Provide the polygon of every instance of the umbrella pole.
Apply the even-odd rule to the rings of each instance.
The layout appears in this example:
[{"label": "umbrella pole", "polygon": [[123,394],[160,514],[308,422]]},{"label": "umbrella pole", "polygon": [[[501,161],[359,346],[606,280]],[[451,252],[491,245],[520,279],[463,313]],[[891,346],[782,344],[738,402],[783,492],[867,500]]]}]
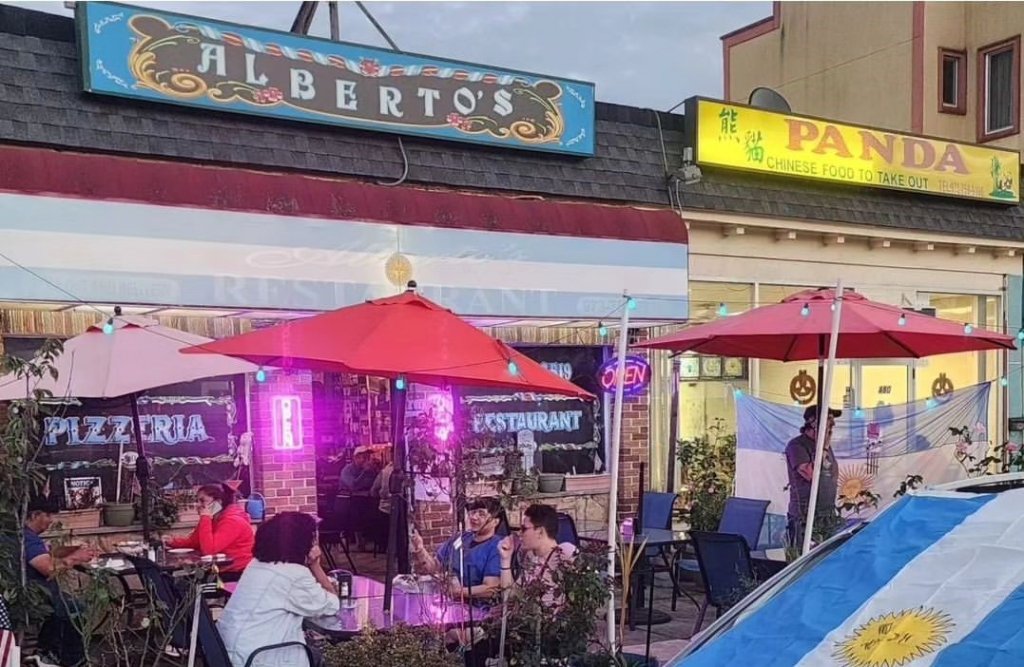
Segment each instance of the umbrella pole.
[{"label": "umbrella pole", "polygon": [[138,457],[136,467],[136,475],[140,484],[141,498],[141,518],[143,537],[143,541],[148,543],[150,538],[149,493],[149,467],[145,452],[138,406],[138,393],[133,393],[130,398],[130,403],[133,427],[133,431]]},{"label": "umbrella pole", "polygon": [[[616,565],[618,487],[619,483],[619,460],[623,407],[625,362],[628,342],[629,300],[628,292],[623,293],[623,310],[620,323],[617,356],[615,397],[613,412],[611,446],[608,454],[610,479],[610,488],[608,508],[609,513],[607,539],[609,551],[608,558],[608,574],[610,582],[614,582]],[[612,586],[608,602],[607,621],[609,646],[613,655],[617,652],[614,588]]]},{"label": "umbrella pole", "polygon": [[820,483],[821,467],[824,456],[824,445],[829,415],[827,400],[831,395],[831,386],[833,380],[841,318],[843,286],[841,278],[837,283],[835,306],[833,313],[828,355],[827,362],[824,369],[824,388],[820,390],[818,409],[818,422],[815,455],[813,462],[813,473],[807,515],[805,521],[802,553],[806,555],[810,551],[817,507],[817,496]]},{"label": "umbrella pole", "polygon": [[405,486],[405,451],[406,445],[404,428],[407,394],[405,390],[398,389],[396,381],[391,381],[392,410],[393,452],[393,471],[390,478],[391,510],[389,521],[387,559],[383,605],[384,613],[390,613],[392,605],[393,581],[396,575],[397,553],[400,531],[407,530],[408,522],[406,515],[406,501],[403,490]]}]

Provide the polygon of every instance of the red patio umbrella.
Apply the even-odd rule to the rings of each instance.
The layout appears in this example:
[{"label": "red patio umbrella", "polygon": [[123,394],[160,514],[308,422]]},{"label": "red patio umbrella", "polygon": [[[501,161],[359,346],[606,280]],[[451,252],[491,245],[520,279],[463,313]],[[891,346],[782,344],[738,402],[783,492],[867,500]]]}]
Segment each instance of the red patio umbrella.
[{"label": "red patio umbrella", "polygon": [[[779,303],[760,307],[737,315],[690,327],[678,332],[637,344],[636,347],[669,350],[676,352],[690,351],[711,355],[747,357],[783,361],[821,360],[826,356],[829,345],[835,291],[831,289],[811,289],[788,297]],[[1015,348],[1014,337],[974,327],[971,323],[953,322],[869,300],[855,291],[845,290],[842,295],[843,305],[836,357],[847,359],[882,358],[917,358],[949,353]]]},{"label": "red patio umbrella", "polygon": [[408,291],[398,296],[380,299],[183,350],[187,353],[212,353],[239,358],[267,366],[345,372],[389,378],[393,380],[394,473],[392,477],[392,511],[390,515],[388,559],[384,598],[385,610],[390,609],[395,557],[400,525],[405,525],[405,502],[401,494],[406,456],[404,421],[406,395],[403,381],[443,386],[465,385],[593,399],[592,395],[458,317],[454,313],[415,293],[415,282],[410,282]]},{"label": "red patio umbrella", "polygon": [[[1015,349],[1014,339],[1007,335],[976,328],[970,323],[952,322],[872,301],[853,291],[844,291],[840,288],[807,290],[788,297],[778,304],[760,307],[738,315],[691,327],[679,332],[640,343],[636,347],[727,356],[738,356],[786,361],[819,360],[817,389],[820,420],[823,425],[826,417],[824,362],[828,356],[830,368],[837,358],[917,358],[941,354],[984,350]],[[824,440],[823,429],[819,424],[811,498],[804,538],[804,552],[809,549]]]},{"label": "red patio umbrella", "polygon": [[264,366],[353,373],[439,386],[463,385],[563,395],[592,400],[592,395],[460,318],[449,310],[417,294],[411,289],[398,296],[380,299],[185,349],[184,353],[212,353],[239,358]]}]

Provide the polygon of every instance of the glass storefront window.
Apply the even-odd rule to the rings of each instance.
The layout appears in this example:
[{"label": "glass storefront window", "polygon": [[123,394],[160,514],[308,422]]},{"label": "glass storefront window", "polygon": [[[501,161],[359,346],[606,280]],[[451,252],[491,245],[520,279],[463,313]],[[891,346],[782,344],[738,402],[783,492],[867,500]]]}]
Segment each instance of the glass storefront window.
[{"label": "glass storefront window", "polygon": [[[709,427],[720,423],[725,432],[733,432],[735,428],[735,407],[732,392],[736,389],[749,392],[749,370],[747,377],[730,379],[681,379],[679,389],[679,416],[678,431],[680,439],[688,440],[707,435]],[[744,312],[753,306],[754,289],[752,284],[692,281],[690,285],[691,323],[701,323],[720,318],[723,304],[727,313],[732,315]]]}]

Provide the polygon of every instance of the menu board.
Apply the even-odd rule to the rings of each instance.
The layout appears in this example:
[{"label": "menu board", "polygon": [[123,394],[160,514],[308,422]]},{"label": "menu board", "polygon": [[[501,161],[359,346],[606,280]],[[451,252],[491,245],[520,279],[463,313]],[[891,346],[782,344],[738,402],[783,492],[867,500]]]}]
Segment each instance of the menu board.
[{"label": "menu board", "polygon": [[[457,395],[457,422],[460,427],[475,433],[507,434],[515,438],[524,450],[528,466],[530,457],[542,472],[586,474],[603,471],[606,462],[601,401],[588,401],[556,395],[516,392],[500,392],[484,388],[460,387],[454,390]],[[605,358],[605,350],[601,347],[544,346],[540,347],[517,347],[518,351],[594,395],[599,395],[598,371]]]}]

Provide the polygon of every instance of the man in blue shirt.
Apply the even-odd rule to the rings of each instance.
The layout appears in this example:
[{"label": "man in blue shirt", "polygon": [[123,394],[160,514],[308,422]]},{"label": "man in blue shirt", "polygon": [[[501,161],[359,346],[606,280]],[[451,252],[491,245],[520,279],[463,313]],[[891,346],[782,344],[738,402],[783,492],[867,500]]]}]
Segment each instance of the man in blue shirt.
[{"label": "man in blue shirt", "polygon": [[501,518],[501,506],[496,498],[487,497],[471,500],[466,506],[466,518],[469,531],[452,537],[441,546],[435,556],[425,549],[422,538],[418,533],[412,536],[410,546],[421,572],[425,574],[449,573],[450,577],[449,592],[453,598],[484,602],[489,600],[500,591],[501,564],[498,546],[503,536],[496,534]]},{"label": "man in blue shirt", "polygon": [[76,665],[85,658],[81,637],[71,618],[78,610],[76,600],[62,594],[55,579],[60,570],[89,562],[94,556],[92,550],[81,547],[62,557],[54,557],[41,536],[52,525],[54,508],[45,502],[34,501],[30,506],[24,529],[24,537],[26,572],[29,582],[42,586],[49,594],[54,613],[40,627],[38,639],[39,650],[44,655],[38,664]]}]

